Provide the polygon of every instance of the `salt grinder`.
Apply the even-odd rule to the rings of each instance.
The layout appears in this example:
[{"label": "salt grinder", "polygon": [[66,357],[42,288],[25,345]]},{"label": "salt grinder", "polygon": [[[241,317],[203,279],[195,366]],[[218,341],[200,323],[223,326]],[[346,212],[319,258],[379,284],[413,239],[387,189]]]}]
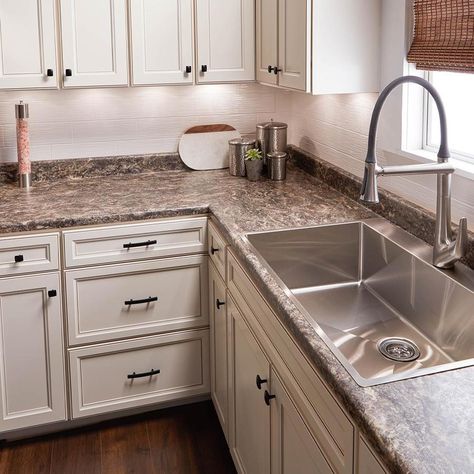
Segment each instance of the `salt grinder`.
[{"label": "salt grinder", "polygon": [[32,183],[31,169],[30,152],[29,127],[28,118],[29,120],[29,106],[21,101],[20,103],[15,105],[16,121],[17,143],[18,168],[19,184],[20,188],[29,188]]}]

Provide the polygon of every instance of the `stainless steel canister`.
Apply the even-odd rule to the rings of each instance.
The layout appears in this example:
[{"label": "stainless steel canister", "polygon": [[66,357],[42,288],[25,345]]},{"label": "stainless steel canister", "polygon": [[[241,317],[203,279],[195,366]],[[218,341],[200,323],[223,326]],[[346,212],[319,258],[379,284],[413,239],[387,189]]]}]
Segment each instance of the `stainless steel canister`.
[{"label": "stainless steel canister", "polygon": [[267,126],[271,123],[269,122],[258,123],[256,129],[256,145],[258,149],[262,152],[262,157],[265,166],[267,163],[267,159],[268,137],[268,131]]},{"label": "stainless steel canister", "polygon": [[245,164],[245,158],[246,152],[256,146],[256,142],[254,139],[244,138],[238,138],[229,141],[229,171],[230,175],[235,176],[243,177],[246,175]]},{"label": "stainless steel canister", "polygon": [[288,156],[286,152],[275,152],[267,154],[268,164],[268,175],[270,179],[277,181],[281,181],[286,179],[286,165]]},{"label": "stainless steel canister", "polygon": [[264,164],[268,166],[268,154],[274,152],[286,152],[287,146],[287,134],[288,126],[286,123],[270,121],[258,124],[257,127],[257,146],[262,152]]}]

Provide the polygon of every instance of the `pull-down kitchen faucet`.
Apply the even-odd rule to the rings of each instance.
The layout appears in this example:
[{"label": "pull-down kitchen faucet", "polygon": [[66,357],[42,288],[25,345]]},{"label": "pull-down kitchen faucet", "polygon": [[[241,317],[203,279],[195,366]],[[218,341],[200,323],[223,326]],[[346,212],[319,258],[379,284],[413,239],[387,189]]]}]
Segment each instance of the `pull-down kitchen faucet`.
[{"label": "pull-down kitchen faucet", "polygon": [[[432,84],[421,78],[414,76],[404,76],[393,81],[382,91],[374,109],[370,126],[368,146],[364,177],[361,192],[361,200],[373,203],[379,203],[377,180],[378,176],[391,175],[418,174],[437,174],[437,197],[435,241],[433,255],[433,264],[437,267],[446,269],[451,267],[466,254],[468,238],[467,231],[467,218],[460,219],[458,238],[453,241],[451,222],[451,179],[455,169],[449,162],[450,154],[447,141],[447,127],[446,114],[441,98]],[[380,113],[387,98],[394,89],[403,83],[416,83],[425,88],[433,98],[438,108],[441,130],[441,143],[438,155],[438,162],[434,164],[427,164],[392,166],[383,167],[378,164],[375,150],[377,130]]]}]

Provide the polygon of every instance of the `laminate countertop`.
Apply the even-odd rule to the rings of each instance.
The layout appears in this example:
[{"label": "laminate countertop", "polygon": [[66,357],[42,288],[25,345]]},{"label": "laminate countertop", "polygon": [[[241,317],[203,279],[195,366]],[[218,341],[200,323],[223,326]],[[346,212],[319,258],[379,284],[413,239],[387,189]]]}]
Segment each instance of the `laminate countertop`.
[{"label": "laminate countertop", "polygon": [[186,170],[178,170],[78,179],[63,179],[53,183],[41,182],[28,192],[4,183],[0,188],[0,233],[7,233],[51,229],[210,213],[214,215],[223,233],[260,290],[285,325],[391,471],[407,473],[474,473],[474,367],[461,369],[368,388],[358,386],[335,357],[300,311],[287,296],[242,237],[249,232],[359,220],[378,216],[334,189],[296,168],[290,167],[287,181],[279,183],[266,180],[256,183],[229,176],[228,171],[193,172]]}]

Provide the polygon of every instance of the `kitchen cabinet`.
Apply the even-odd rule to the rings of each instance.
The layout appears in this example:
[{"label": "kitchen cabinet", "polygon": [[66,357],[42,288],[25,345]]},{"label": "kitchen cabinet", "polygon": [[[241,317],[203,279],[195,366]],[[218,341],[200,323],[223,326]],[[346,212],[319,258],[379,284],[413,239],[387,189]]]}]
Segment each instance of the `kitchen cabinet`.
[{"label": "kitchen cabinet", "polygon": [[244,319],[230,297],[228,303],[228,314],[230,327],[229,334],[230,366],[231,382],[229,387],[232,416],[230,436],[230,447],[233,458],[239,472],[266,474],[270,474],[270,409],[265,400],[265,396],[270,385],[270,365]]},{"label": "kitchen cabinet", "polygon": [[228,330],[227,306],[226,291],[225,284],[214,265],[210,262],[209,267],[209,290],[210,340],[211,374],[211,395],[214,406],[223,431],[226,437],[228,437],[228,422],[229,418],[228,399],[228,357],[227,344],[228,338],[227,334]]},{"label": "kitchen cabinet", "polygon": [[122,86],[128,85],[128,36],[127,13],[127,0],[60,0],[61,12],[62,59],[63,67],[63,84],[65,88],[78,87]]},{"label": "kitchen cabinet", "polygon": [[363,437],[359,435],[358,471],[357,469],[358,474],[387,474],[388,472],[378,458],[373,452]]},{"label": "kitchen cabinet", "polygon": [[255,0],[229,0],[225,1],[196,0],[196,43],[197,83],[204,83],[251,81],[255,81]]},{"label": "kitchen cabinet", "polygon": [[275,85],[294,90],[309,91],[310,87],[311,45],[311,30],[310,21],[312,8],[310,0],[257,0],[257,80],[263,83]]},{"label": "kitchen cabinet", "polygon": [[0,373],[0,394],[1,408],[0,431],[3,432],[65,420],[66,414],[63,337],[62,332],[61,298],[60,277],[58,272],[53,273],[0,279],[0,355],[2,362]]},{"label": "kitchen cabinet", "polygon": [[131,50],[132,56],[132,85],[179,84],[193,84],[193,11],[192,0],[135,0],[131,0],[130,5]]},{"label": "kitchen cabinet", "polygon": [[1,0],[0,5],[0,89],[56,88],[58,84],[57,76],[56,53],[55,0]]},{"label": "kitchen cabinet", "polygon": [[306,425],[305,421],[299,413],[293,401],[288,394],[278,376],[272,372],[271,381],[271,396],[275,397],[271,402],[271,451],[272,455],[271,470],[272,474],[292,474],[296,472],[300,474],[312,474],[316,472],[319,474],[334,473],[322,453],[321,449]]}]

